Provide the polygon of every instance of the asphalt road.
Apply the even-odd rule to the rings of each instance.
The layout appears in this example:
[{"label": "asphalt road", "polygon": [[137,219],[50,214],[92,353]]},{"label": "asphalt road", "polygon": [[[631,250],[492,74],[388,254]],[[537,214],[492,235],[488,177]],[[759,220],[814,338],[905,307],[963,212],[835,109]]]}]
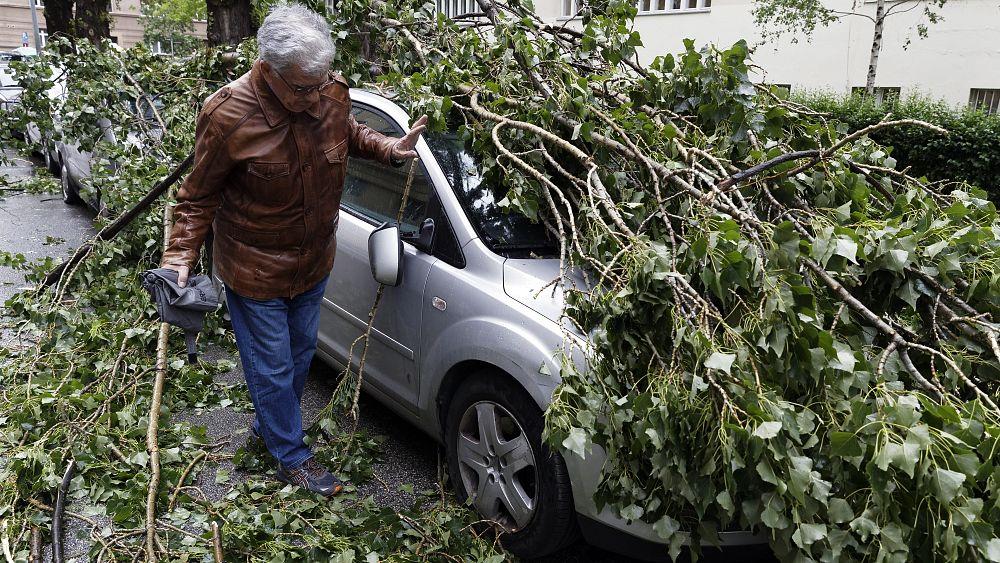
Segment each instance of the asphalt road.
[{"label": "asphalt road", "polygon": [[[438,487],[438,445],[430,438],[372,399],[362,396],[359,428],[374,436],[382,436],[383,456],[375,468],[377,478],[359,486],[358,495],[373,497],[381,505],[405,508],[411,504],[413,496],[398,490],[401,485],[412,484],[414,492]],[[31,195],[0,191],[0,249],[22,253],[30,259],[46,256],[63,257],[94,233],[92,225],[93,214],[85,208],[64,205],[59,195]],[[208,410],[200,409],[177,413],[174,418],[205,426],[210,437],[216,440],[229,440],[228,450],[233,451],[245,442],[253,414],[227,407]],[[303,399],[303,416],[306,424],[310,424],[329,400],[338,374],[331,368],[317,361],[313,364]],[[248,478],[249,474],[226,462],[201,471],[197,483],[210,498],[219,499],[236,483]],[[580,543],[556,555],[545,558],[546,562],[624,562],[632,561]],[[89,548],[86,530],[75,520],[69,519],[66,552],[68,561],[84,561]],[[0,267],[0,303],[23,287],[24,281],[19,272]],[[236,369],[218,376],[222,382],[242,384],[243,375],[237,358],[233,358],[220,348],[210,348],[204,355],[204,360],[229,359],[236,363]],[[0,175],[10,180],[32,174],[33,163],[19,158],[13,166],[0,166]],[[722,553],[709,559],[721,561],[760,561],[760,552]],[[216,484],[215,474],[224,470],[231,475],[229,482],[223,485]],[[0,346],[16,345],[9,334],[0,333]],[[88,507],[73,505],[70,510],[86,513]]]}]

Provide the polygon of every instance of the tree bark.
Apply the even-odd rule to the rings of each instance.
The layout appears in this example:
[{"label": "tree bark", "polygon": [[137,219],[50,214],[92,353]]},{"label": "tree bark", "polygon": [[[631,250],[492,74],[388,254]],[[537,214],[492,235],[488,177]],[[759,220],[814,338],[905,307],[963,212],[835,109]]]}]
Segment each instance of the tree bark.
[{"label": "tree bark", "polygon": [[867,78],[866,85],[866,96],[870,97],[874,95],[876,76],[879,56],[882,46],[885,21],[885,0],[877,0],[874,32]]},{"label": "tree bark", "polygon": [[77,39],[87,39],[97,45],[105,39],[110,39],[110,0],[76,0],[76,7],[75,31]]},{"label": "tree bark", "polygon": [[225,45],[234,45],[247,38],[256,34],[257,26],[253,16],[250,0],[207,0],[208,22],[207,36],[209,44],[214,46]]},{"label": "tree bark", "polygon": [[60,37],[64,37],[73,41],[75,38],[73,27],[73,0],[50,0],[44,3],[43,12],[46,31],[49,38]]}]

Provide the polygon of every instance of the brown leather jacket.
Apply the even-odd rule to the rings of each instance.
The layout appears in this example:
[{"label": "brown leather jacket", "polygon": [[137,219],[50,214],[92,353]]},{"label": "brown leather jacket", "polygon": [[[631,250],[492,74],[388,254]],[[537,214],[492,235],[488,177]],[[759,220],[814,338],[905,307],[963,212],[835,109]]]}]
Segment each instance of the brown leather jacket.
[{"label": "brown leather jacket", "polygon": [[350,113],[351,103],[346,80],[334,73],[313,104],[298,114],[288,111],[277,95],[289,95],[277,86],[271,87],[259,60],[251,71],[208,97],[197,122],[194,166],[177,194],[170,245],[160,264],[194,266],[210,225],[214,232],[213,256],[215,273],[239,295],[259,299],[293,297],[318,283],[333,268],[339,207],[349,155],[390,163],[395,140],[358,123]]}]

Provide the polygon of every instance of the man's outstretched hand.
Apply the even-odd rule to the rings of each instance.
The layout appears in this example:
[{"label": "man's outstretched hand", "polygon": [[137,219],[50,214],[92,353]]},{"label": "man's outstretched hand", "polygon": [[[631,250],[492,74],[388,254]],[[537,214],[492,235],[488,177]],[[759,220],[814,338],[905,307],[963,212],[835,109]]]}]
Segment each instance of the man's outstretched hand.
[{"label": "man's outstretched hand", "polygon": [[183,266],[171,265],[163,265],[162,268],[173,270],[178,273],[178,278],[177,282],[179,287],[185,287],[187,283],[189,275],[189,266]]},{"label": "man's outstretched hand", "polygon": [[416,120],[409,131],[402,137],[397,140],[392,151],[392,157],[396,160],[403,160],[418,157],[417,153],[414,148],[421,134],[427,127],[428,116],[425,114]]}]

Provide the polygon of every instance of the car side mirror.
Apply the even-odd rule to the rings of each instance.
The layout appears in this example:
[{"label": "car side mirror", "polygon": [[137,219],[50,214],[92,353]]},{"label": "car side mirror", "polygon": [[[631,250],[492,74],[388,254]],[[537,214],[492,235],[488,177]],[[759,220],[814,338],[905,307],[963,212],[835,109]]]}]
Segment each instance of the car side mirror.
[{"label": "car side mirror", "polygon": [[370,265],[373,277],[380,284],[396,287],[402,283],[403,267],[402,269],[403,248],[398,225],[394,223],[385,223],[373,231],[369,237],[368,246]]}]

